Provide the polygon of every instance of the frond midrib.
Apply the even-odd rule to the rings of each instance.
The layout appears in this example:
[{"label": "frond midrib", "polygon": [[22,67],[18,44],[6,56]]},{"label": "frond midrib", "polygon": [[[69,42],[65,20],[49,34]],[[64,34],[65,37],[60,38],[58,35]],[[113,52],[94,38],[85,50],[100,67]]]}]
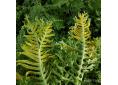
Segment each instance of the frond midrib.
[{"label": "frond midrib", "polygon": [[[39,49],[38,56],[39,60],[39,64],[40,72],[42,76],[44,84],[44,85],[48,85],[47,82],[46,77],[45,79],[45,75],[43,69],[43,65],[42,58],[41,54],[43,54],[41,52],[43,48],[42,45],[45,39],[46,39],[47,32],[46,28],[43,36],[41,39]],[[44,67],[44,69],[45,69],[45,68]]]},{"label": "frond midrib", "polygon": [[[81,85],[81,82],[78,81],[82,81],[84,73],[81,73],[81,70],[82,70],[83,61],[85,57],[85,43],[87,42],[85,41],[84,30],[85,28],[84,29],[83,18],[81,22],[81,26],[82,26],[82,46],[83,46],[83,49],[82,49],[82,59],[81,58],[80,65],[79,65],[79,70],[77,72],[78,73],[78,76],[76,77],[76,83],[75,83],[76,85]],[[81,78],[79,77],[80,73],[82,76]],[[81,80],[80,80],[81,79]]]}]

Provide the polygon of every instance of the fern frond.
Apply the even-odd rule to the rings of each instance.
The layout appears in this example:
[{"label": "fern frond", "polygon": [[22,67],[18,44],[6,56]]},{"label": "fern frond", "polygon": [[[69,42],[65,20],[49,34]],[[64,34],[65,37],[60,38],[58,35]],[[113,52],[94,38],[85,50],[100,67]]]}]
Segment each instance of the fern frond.
[{"label": "fern frond", "polygon": [[75,17],[75,25],[70,28],[70,33],[71,37],[77,40],[82,42],[82,57],[80,62],[79,69],[77,72],[78,75],[77,76],[75,79],[75,84],[77,85],[81,85],[81,84],[84,74],[85,73],[91,70],[92,70],[95,65],[94,64],[96,61],[97,60],[96,55],[96,48],[95,43],[92,39],[91,41],[91,37],[90,33],[91,34],[90,30],[89,26],[90,28],[90,19],[88,17],[87,13],[83,13],[79,15],[79,18]]},{"label": "fern frond", "polygon": [[80,14],[79,16],[79,20],[76,16],[74,19],[75,23],[75,25],[70,28],[70,33],[72,33],[71,36],[78,40],[80,40],[83,36],[85,40],[89,38],[90,36],[90,32],[89,28],[90,24],[90,19],[88,19],[88,17],[87,13],[83,13],[85,14]]},{"label": "fern frond", "polygon": [[[48,59],[48,58],[52,57],[52,55],[49,50],[48,48],[52,47],[51,46],[51,41],[52,43],[51,37],[55,35],[51,32],[53,31],[52,28],[52,23],[50,22],[45,22],[42,20],[35,19],[37,20],[34,22],[33,23],[28,20],[28,18],[26,18],[27,22],[24,26],[23,28],[27,30],[27,35],[25,35],[26,39],[27,39],[25,43],[21,47],[23,51],[24,52],[20,52],[21,55],[25,55],[28,59],[24,60],[17,60],[17,65],[19,65],[29,70],[26,72],[26,76],[28,76],[30,74],[34,74],[39,76],[38,78],[40,82],[39,83],[39,84],[44,85],[48,85],[47,80],[46,76],[47,77],[48,77],[46,73],[47,72],[49,71],[45,68],[44,64]],[[34,77],[37,77],[35,76],[31,75]]]}]

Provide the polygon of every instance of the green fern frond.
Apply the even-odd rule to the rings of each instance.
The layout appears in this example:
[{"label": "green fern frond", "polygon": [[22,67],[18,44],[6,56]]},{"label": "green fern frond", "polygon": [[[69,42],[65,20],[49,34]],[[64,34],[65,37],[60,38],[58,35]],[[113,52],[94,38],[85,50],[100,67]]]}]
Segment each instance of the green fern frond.
[{"label": "green fern frond", "polygon": [[91,37],[90,33],[91,34],[90,30],[89,26],[90,28],[90,19],[88,17],[87,13],[81,13],[83,14],[79,14],[79,18],[75,17],[75,25],[70,28],[70,33],[71,37],[77,40],[82,42],[82,57],[80,62],[79,69],[77,72],[77,77],[75,79],[75,84],[77,85],[81,85],[81,84],[84,74],[85,73],[91,70],[92,70],[95,65],[94,63],[95,63],[97,59],[96,56],[96,48],[95,43],[92,39],[91,41]]},{"label": "green fern frond", "polygon": [[[51,47],[51,41],[52,43],[51,37],[55,35],[51,32],[53,31],[52,28],[52,23],[50,22],[44,22],[41,18],[41,20],[36,19],[36,21],[32,23],[32,22],[29,21],[27,17],[26,18],[27,22],[24,26],[23,28],[27,30],[27,35],[25,35],[26,39],[27,39],[25,43],[21,47],[23,51],[24,52],[20,52],[21,55],[25,55],[28,59],[24,60],[17,60],[17,65],[19,65],[29,70],[26,72],[26,76],[32,75],[34,77],[40,80],[39,84],[42,85],[48,85],[47,80],[48,74],[47,76],[48,69],[47,71],[44,65],[44,64],[48,59],[48,58],[52,57],[52,54],[51,54],[49,49],[47,49]],[[40,77],[35,76],[37,75]]]}]

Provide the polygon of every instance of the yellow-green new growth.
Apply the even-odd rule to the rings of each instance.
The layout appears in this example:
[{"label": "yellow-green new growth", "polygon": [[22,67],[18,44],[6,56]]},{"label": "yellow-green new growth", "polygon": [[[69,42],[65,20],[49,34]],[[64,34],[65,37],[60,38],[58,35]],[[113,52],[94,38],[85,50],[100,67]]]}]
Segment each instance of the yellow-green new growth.
[{"label": "yellow-green new growth", "polygon": [[91,37],[90,34],[91,34],[90,30],[89,26],[90,28],[90,19],[88,17],[87,13],[81,13],[83,14],[79,14],[79,18],[75,17],[75,25],[70,28],[70,33],[71,37],[77,39],[79,41],[81,41],[82,45],[82,57],[80,62],[79,69],[77,73],[78,75],[75,79],[75,84],[77,85],[81,85],[82,80],[85,72],[89,72],[88,71],[93,69],[94,64],[97,58],[95,57],[96,53],[94,40],[93,42],[90,38]]},{"label": "yellow-green new growth", "polygon": [[83,13],[79,15],[79,18],[75,17],[74,19],[75,23],[75,25],[70,28],[71,30],[69,31],[73,34],[71,36],[78,40],[82,40],[79,38],[82,38],[86,40],[87,39],[90,37],[90,28],[89,30],[90,23],[90,19],[88,19],[88,17],[87,13]]},{"label": "yellow-green new growth", "polygon": [[[35,23],[34,21],[33,23],[28,20],[28,18],[26,18],[27,22],[24,26],[23,28],[27,30],[27,35],[25,35],[26,39],[27,39],[25,43],[21,47],[23,51],[22,53],[21,51],[21,55],[24,55],[29,59],[25,60],[17,60],[17,65],[19,65],[29,70],[26,73],[27,78],[30,74],[33,78],[34,77],[40,81],[39,84],[42,85],[48,85],[47,81],[48,79],[48,74],[47,76],[48,69],[47,71],[44,65],[44,64],[47,60],[49,58],[53,56],[50,53],[48,48],[51,47],[51,41],[52,43],[51,37],[55,35],[51,32],[53,31],[52,28],[52,23],[50,22],[44,22],[41,18],[41,20],[36,19]],[[37,75],[39,76],[36,76]]]}]

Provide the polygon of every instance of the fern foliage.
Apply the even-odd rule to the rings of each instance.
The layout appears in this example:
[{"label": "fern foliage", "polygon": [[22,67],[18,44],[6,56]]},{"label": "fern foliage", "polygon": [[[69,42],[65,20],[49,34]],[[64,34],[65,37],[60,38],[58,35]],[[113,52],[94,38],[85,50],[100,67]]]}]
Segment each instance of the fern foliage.
[{"label": "fern foliage", "polygon": [[[26,84],[27,85],[73,85],[81,85],[85,84],[86,85],[86,80],[88,76],[85,75],[99,68],[100,60],[100,38],[92,38],[90,29],[91,23],[88,14],[84,12],[85,13],[79,13],[77,17],[73,18],[75,22],[73,27],[72,25],[69,30],[69,36],[66,38],[61,38],[61,40],[57,42],[56,39],[53,42],[52,38],[54,35],[52,28],[53,23],[48,21],[48,22],[41,19],[35,18],[35,21],[33,21],[29,20],[28,16],[26,16],[24,24],[24,26],[22,26],[22,30],[24,30],[22,34],[22,37],[24,37],[22,44],[17,46],[20,46],[21,48],[18,52],[17,54],[19,55],[16,62],[18,67],[25,69],[25,75],[21,77],[20,76],[20,71],[19,73],[18,78],[21,78],[22,82]],[[34,80],[37,82],[33,82],[29,84],[29,78]],[[97,76],[99,76],[99,80],[100,80],[100,75],[99,75],[100,71],[96,71]],[[27,79],[26,80],[25,82],[22,78],[23,78]]]},{"label": "fern foliage", "polygon": [[[101,24],[101,0],[16,0],[16,55],[16,75],[17,85],[100,85],[100,72],[101,62],[100,55],[100,46]],[[75,17],[74,19],[72,18]]]},{"label": "fern foliage", "polygon": [[76,16],[75,19],[75,25],[70,28],[70,33],[71,37],[76,39],[77,40],[81,42],[82,46],[82,55],[79,66],[79,70],[77,72],[77,76],[75,80],[75,85],[81,85],[82,80],[85,73],[90,71],[94,69],[92,68],[96,65],[94,64],[97,60],[96,53],[96,48],[94,40],[91,40],[91,34],[89,26],[90,28],[90,19],[88,17],[87,13],[81,13],[83,14],[79,14],[78,19]]},{"label": "fern foliage", "polygon": [[27,69],[26,76],[27,77],[32,77],[38,80],[40,85],[48,85],[47,80],[48,82],[48,71],[45,67],[45,64],[48,59],[52,57],[52,53],[51,55],[49,48],[51,47],[51,41],[52,43],[51,37],[55,35],[51,32],[53,31],[52,28],[52,23],[50,22],[44,22],[41,18],[40,20],[36,19],[33,23],[28,20],[28,17],[26,17],[26,22],[22,29],[25,29],[26,31],[26,35],[23,36],[27,39],[26,40],[25,42],[21,47],[23,51],[24,52],[19,52],[21,56],[20,56],[21,58],[23,54],[24,56],[28,58],[27,59],[17,60],[17,66],[19,66],[19,65]]}]

